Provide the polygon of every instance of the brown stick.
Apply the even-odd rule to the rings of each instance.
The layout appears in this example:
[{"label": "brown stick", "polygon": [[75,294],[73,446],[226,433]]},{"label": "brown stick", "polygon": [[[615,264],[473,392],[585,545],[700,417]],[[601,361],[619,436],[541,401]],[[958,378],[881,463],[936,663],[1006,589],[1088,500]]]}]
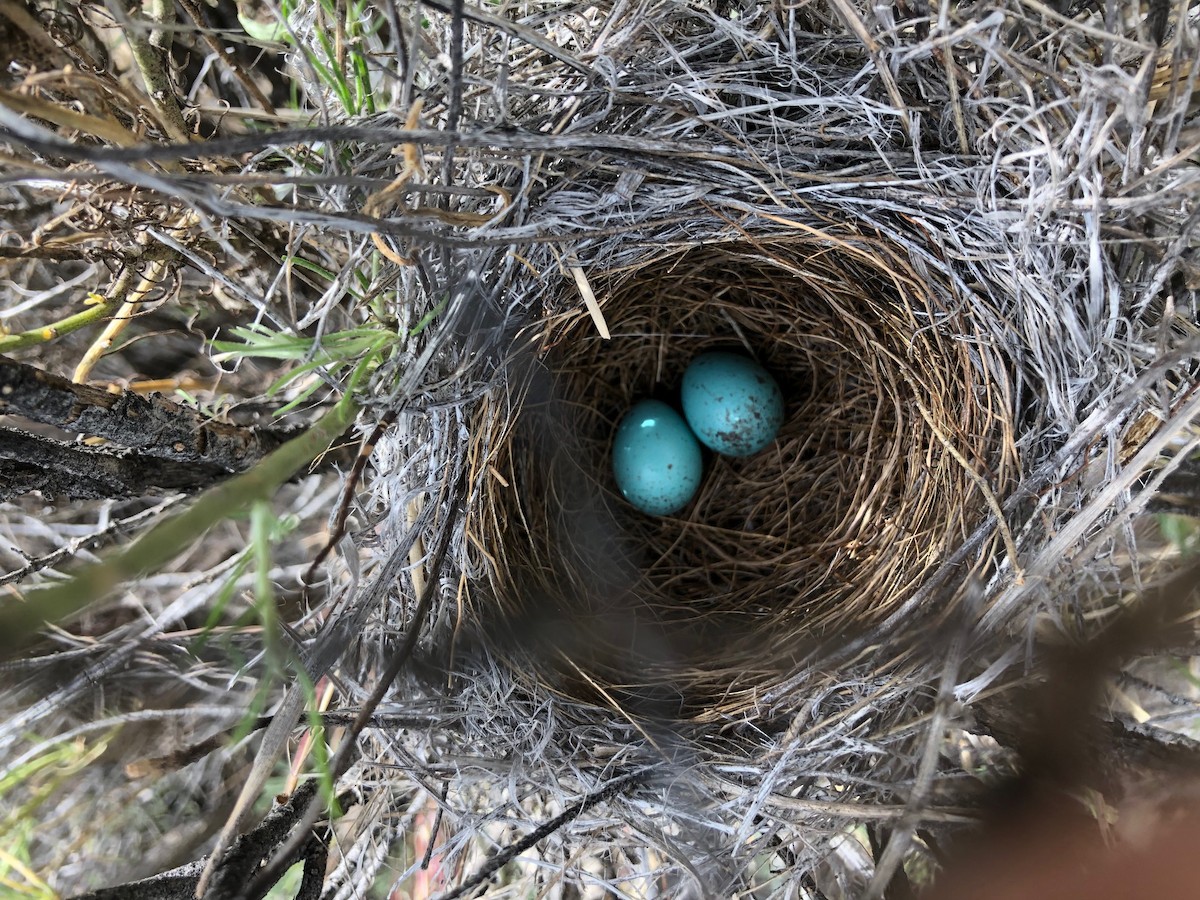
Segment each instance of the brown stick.
[{"label": "brown stick", "polygon": [[126,498],[156,494],[166,491],[195,491],[210,486],[229,474],[222,468],[200,463],[183,463],[155,457],[64,443],[13,429],[0,429],[0,458],[3,474],[0,478],[0,501],[35,490],[40,491],[49,498],[64,496],[71,499],[93,499]]},{"label": "brown stick", "polygon": [[101,437],[144,454],[184,463],[202,463],[230,472],[244,470],[290,437],[281,431],[238,426],[211,420],[192,409],[155,394],[147,398],[128,390],[114,393],[92,386],[73,383],[66,379],[0,356],[0,414],[18,416],[80,434]]}]

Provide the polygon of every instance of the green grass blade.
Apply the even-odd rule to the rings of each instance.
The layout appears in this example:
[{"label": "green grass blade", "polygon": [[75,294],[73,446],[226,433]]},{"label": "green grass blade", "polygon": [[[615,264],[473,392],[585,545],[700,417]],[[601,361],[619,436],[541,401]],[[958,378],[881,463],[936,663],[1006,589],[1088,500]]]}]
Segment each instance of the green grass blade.
[{"label": "green grass blade", "polygon": [[82,568],[63,584],[27,591],[22,598],[8,601],[0,610],[0,657],[12,654],[24,648],[30,635],[47,623],[60,621],[110,594],[121,585],[166,564],[217,523],[248,508],[255,501],[269,499],[280,486],[323,451],[353,423],[358,408],[349,393],[306,432],[275,450],[250,470],[206,491],[189,507],[141,536],[125,549],[100,562]]}]

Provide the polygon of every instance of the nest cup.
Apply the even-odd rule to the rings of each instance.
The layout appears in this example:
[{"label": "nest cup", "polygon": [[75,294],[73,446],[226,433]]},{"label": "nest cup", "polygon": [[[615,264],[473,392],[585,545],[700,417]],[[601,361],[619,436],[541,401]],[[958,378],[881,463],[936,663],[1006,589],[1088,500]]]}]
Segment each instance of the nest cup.
[{"label": "nest cup", "polygon": [[[579,310],[544,317],[520,408],[510,420],[484,409],[475,432],[495,474],[474,510],[472,532],[487,559],[488,632],[517,670],[577,700],[620,706],[623,711],[705,722],[745,714],[801,669],[881,623],[964,538],[986,509],[984,491],[1002,492],[1015,473],[1010,412],[1001,380],[1002,360],[991,358],[962,301],[928,271],[918,271],[893,241],[848,230],[844,234],[816,232],[757,242],[741,239],[655,255],[620,271],[588,272],[613,338],[603,341],[589,315]],[[774,443],[753,457],[733,459],[706,453],[704,480],[695,499],[675,517],[642,515],[619,496],[610,470],[611,443],[617,424],[632,403],[646,396],[676,402],[681,375],[694,355],[713,349],[738,349],[755,357],[777,377],[785,398],[785,421]],[[560,307],[578,306],[577,295],[563,293]]]}]

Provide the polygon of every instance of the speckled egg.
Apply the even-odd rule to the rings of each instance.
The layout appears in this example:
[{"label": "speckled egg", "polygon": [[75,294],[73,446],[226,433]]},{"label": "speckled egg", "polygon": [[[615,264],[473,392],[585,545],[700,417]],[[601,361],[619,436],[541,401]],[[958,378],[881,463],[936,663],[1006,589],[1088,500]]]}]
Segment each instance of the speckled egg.
[{"label": "speckled egg", "polygon": [[771,444],[782,424],[784,414],[782,393],[775,379],[760,365],[750,358],[731,352],[709,352],[695,358],[685,372],[682,383],[682,406],[687,422],[698,439],[706,446],[721,454],[737,457],[748,456]]},{"label": "speckled egg", "polygon": [[702,472],[702,458],[700,446],[681,416],[669,406],[656,400],[642,400],[635,404],[621,421],[615,435],[612,454],[612,464],[617,485],[624,497],[638,509],[652,515],[669,515],[681,509],[692,499],[700,484]]}]

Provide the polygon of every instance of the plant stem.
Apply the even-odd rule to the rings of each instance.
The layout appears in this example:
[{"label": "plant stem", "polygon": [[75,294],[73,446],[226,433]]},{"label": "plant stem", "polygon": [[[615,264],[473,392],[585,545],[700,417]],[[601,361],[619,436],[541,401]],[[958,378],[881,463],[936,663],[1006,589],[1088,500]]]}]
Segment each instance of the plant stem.
[{"label": "plant stem", "polygon": [[80,312],[67,317],[55,323],[18,333],[0,336],[0,355],[50,342],[62,336],[101,321],[113,313],[125,300],[130,290],[133,279],[138,273],[130,265],[113,285],[103,302],[97,303]]},{"label": "plant stem", "polygon": [[278,487],[320,454],[351,425],[359,408],[348,393],[305,433],[276,449],[254,468],[207,491],[194,504],[144,533],[125,549],[95,564],[84,567],[65,583],[28,591],[23,598],[8,601],[0,610],[0,658],[26,647],[28,636],[49,622],[56,622],[81,611],[129,581],[160,568],[200,538],[205,531],[258,501],[270,499]]},{"label": "plant stem", "polygon": [[[149,98],[167,135],[176,142],[185,143],[192,137],[183,118],[168,70],[169,60],[167,49],[156,46],[154,42],[156,34],[146,34],[140,23],[130,22],[124,31],[131,54],[143,80]],[[174,6],[161,0],[154,0],[143,5],[143,10],[154,24],[173,24]],[[167,36],[163,38],[169,48],[171,38]]]},{"label": "plant stem", "polygon": [[110,347],[115,339],[131,322],[141,301],[152,291],[156,289],[167,268],[167,263],[162,260],[156,260],[151,262],[135,290],[128,294],[113,318],[109,321],[101,335],[90,347],[76,367],[71,380],[76,383],[86,383],[92,369]]}]

